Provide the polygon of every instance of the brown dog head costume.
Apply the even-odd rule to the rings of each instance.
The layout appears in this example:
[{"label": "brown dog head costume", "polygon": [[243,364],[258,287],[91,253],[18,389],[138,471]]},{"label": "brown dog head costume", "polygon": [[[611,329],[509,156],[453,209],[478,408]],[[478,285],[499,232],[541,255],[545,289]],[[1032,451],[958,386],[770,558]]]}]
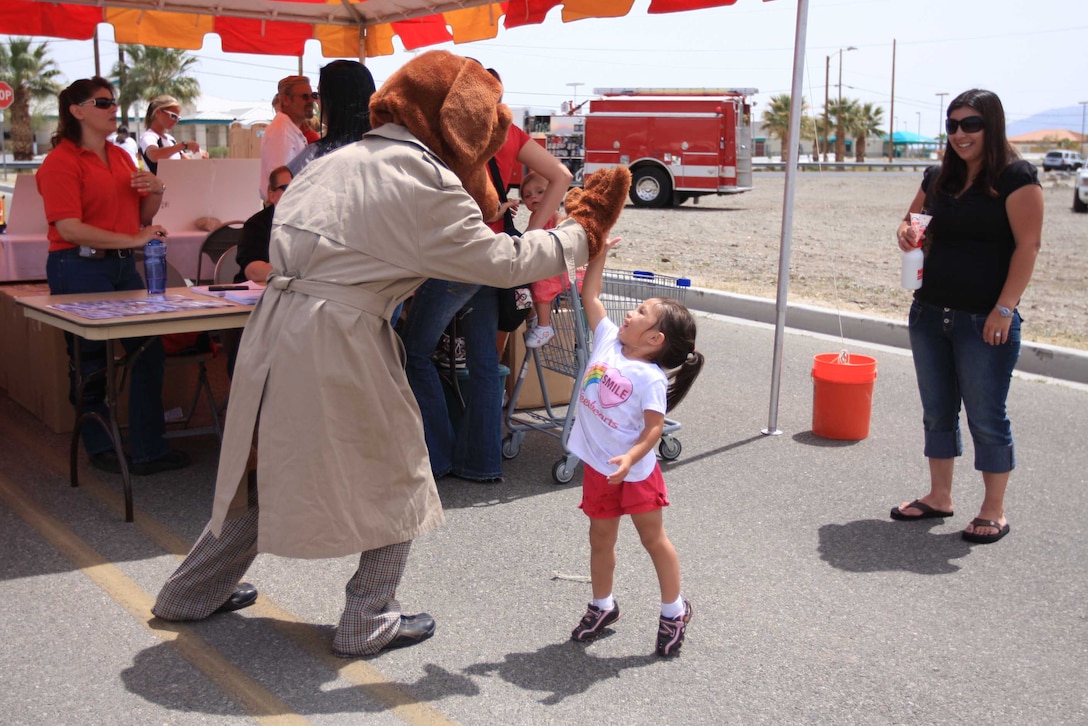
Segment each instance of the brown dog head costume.
[{"label": "brown dog head costume", "polygon": [[[487,168],[487,162],[502,147],[512,120],[511,110],[500,102],[503,86],[479,62],[442,51],[428,51],[409,61],[391,75],[370,100],[370,118],[373,128],[389,122],[402,125],[440,157],[460,179],[465,189],[477,201],[485,220],[497,215],[499,201]],[[597,172],[587,177],[584,189],[572,189],[565,204],[568,216],[574,218],[587,232],[591,259],[599,252],[604,237],[615,223],[625,203],[630,183],[630,173],[624,166]]]}]

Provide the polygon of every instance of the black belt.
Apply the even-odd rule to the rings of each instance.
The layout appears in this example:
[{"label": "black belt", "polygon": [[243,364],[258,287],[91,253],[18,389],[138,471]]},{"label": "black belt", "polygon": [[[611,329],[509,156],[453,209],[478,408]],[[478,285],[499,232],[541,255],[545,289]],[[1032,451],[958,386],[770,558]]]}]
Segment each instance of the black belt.
[{"label": "black belt", "polygon": [[113,257],[122,258],[132,257],[135,253],[135,249],[128,248],[122,249],[96,249],[93,257],[87,257],[79,253],[81,248],[77,247],[66,251],[71,253],[78,254],[86,259],[101,259]]}]

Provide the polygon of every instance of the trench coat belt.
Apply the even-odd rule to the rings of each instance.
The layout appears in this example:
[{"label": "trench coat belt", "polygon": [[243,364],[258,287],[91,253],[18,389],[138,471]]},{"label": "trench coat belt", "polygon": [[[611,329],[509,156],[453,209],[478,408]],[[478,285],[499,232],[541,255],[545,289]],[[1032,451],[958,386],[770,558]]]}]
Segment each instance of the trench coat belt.
[{"label": "trench coat belt", "polygon": [[273,274],[267,278],[267,288],[283,293],[299,293],[309,296],[329,300],[387,320],[390,318],[397,305],[397,301],[389,299],[356,285],[342,285],[329,282],[300,279],[296,277]]}]

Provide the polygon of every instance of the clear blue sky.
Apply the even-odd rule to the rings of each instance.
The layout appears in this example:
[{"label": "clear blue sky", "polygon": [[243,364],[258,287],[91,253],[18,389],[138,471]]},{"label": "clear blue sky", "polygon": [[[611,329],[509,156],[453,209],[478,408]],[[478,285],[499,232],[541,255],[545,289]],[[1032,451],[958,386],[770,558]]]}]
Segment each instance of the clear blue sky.
[{"label": "clear blue sky", "polygon": [[[892,77],[892,41],[896,38],[895,111],[899,128],[936,135],[941,117],[938,93],[954,94],[971,87],[990,88],[1002,97],[1010,123],[1049,109],[1075,107],[1061,126],[1080,131],[1082,102],[1088,99],[1088,4],[1081,0],[810,0],[804,96],[817,111],[823,107],[826,57],[831,56],[830,97],[836,98],[840,48],[857,47],[842,53],[842,96],[876,103],[889,112]],[[474,57],[503,74],[509,104],[551,111],[574,96],[583,101],[598,86],[757,87],[757,114],[771,95],[790,91],[797,0],[739,0],[735,6],[650,17],[645,11],[649,0],[638,0],[627,18],[561,23],[559,9],[552,10],[544,24],[500,31],[494,41],[440,47]],[[203,49],[192,53],[200,59],[196,75],[205,93],[238,100],[267,101],[279,77],[297,72],[298,58],[223,54],[216,36],[208,36]],[[53,56],[70,81],[94,73],[92,42],[51,40]],[[410,55],[402,49],[392,56],[366,60],[379,84]],[[99,26],[103,71],[107,71],[117,56],[111,27]],[[312,41],[303,60],[304,72],[315,79],[323,62],[318,45]]]}]

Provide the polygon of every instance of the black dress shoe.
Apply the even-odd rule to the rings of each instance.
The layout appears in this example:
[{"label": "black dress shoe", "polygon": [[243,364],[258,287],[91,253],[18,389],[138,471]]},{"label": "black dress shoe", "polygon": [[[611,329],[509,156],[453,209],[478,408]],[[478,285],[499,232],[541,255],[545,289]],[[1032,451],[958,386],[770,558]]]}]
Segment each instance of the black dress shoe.
[{"label": "black dress shoe", "polygon": [[435,633],[436,623],[432,616],[426,613],[422,613],[414,615],[401,615],[399,631],[392,641],[383,647],[383,651],[411,646],[429,639]]},{"label": "black dress shoe", "polygon": [[225,603],[215,610],[213,614],[234,612],[243,609],[252,605],[256,602],[258,595],[258,591],[252,584],[246,583],[239,583],[235,590]]},{"label": "black dress shoe", "polygon": [[191,464],[191,459],[184,451],[172,450],[164,456],[151,461],[140,463],[131,463],[129,467],[132,474],[138,476],[144,476],[151,475],[166,471],[185,468]]},{"label": "black dress shoe", "polygon": [[[119,474],[121,470],[119,461],[115,451],[112,449],[89,455],[90,463],[97,469],[111,473]],[[128,462],[131,468],[131,461]]]}]

